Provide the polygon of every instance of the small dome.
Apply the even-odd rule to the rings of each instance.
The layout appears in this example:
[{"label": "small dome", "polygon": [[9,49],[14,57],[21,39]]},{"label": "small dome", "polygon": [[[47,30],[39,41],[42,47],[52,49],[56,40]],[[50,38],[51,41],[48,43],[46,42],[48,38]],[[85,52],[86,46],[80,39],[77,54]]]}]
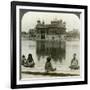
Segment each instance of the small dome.
[{"label": "small dome", "polygon": [[42,22],[39,20],[37,20],[37,23],[40,24]]}]

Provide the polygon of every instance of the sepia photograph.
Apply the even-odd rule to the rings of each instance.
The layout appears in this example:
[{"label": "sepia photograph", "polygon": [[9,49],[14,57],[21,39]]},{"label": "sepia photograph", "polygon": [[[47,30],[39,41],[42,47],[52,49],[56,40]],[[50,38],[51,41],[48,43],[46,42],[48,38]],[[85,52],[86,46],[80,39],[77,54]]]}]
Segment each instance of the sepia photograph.
[{"label": "sepia photograph", "polygon": [[[87,7],[85,6],[80,6],[76,5],[74,6],[70,5],[54,4],[28,3],[13,2],[12,5],[12,12],[13,24],[12,22],[13,35],[15,42],[13,40],[13,45],[17,46],[13,46],[14,50],[13,52],[13,56],[15,55],[16,58],[13,57],[12,65],[12,70],[13,68],[12,75],[12,81],[15,80],[15,85],[20,88],[23,87],[31,87],[44,86],[53,86],[58,85],[56,86],[65,85],[83,84],[87,83],[87,56],[86,58],[87,53],[85,53],[87,49],[84,48],[86,48],[87,40],[85,35],[87,34],[87,20],[86,22],[87,17],[86,15]],[[14,83],[13,82],[12,87],[14,87]],[[16,16],[15,18],[15,14],[16,12]]]},{"label": "sepia photograph", "polygon": [[[54,77],[69,77],[80,76],[80,24],[80,13],[59,12],[58,13],[54,12],[50,12],[36,11],[30,11],[30,10],[24,14],[21,20],[21,33],[20,31],[21,37],[21,79],[25,80],[33,78],[44,78],[49,77],[47,78]],[[20,12],[21,13],[23,12],[23,8]]]}]

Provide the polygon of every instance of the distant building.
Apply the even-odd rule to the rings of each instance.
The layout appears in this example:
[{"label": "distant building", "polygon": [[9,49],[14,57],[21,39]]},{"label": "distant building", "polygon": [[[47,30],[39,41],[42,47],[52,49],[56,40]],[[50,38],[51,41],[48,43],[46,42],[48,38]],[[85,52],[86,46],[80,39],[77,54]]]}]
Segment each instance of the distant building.
[{"label": "distant building", "polygon": [[68,31],[66,34],[66,40],[79,40],[80,38],[80,33],[78,29],[73,29],[72,31]]},{"label": "distant building", "polygon": [[36,39],[36,30],[32,29],[30,29],[28,33],[29,33],[29,39]]},{"label": "distant building", "polygon": [[22,39],[29,39],[29,33],[28,33],[24,31],[22,32],[21,33]]},{"label": "distant building", "polygon": [[44,20],[41,24],[41,22],[42,21],[38,20],[37,23],[36,27],[35,27],[37,35],[36,34],[37,39],[41,39],[50,40],[57,40],[64,39],[65,38],[66,28],[66,23],[61,20],[55,20],[50,22],[52,23],[48,24],[45,24]]},{"label": "distant building", "polygon": [[29,32],[29,37],[30,39],[43,40],[61,40],[65,39],[66,29],[66,23],[61,20],[55,20],[50,22],[52,23],[48,24],[45,24],[44,20],[42,23],[40,20],[38,20],[36,25],[34,29],[30,29]]}]

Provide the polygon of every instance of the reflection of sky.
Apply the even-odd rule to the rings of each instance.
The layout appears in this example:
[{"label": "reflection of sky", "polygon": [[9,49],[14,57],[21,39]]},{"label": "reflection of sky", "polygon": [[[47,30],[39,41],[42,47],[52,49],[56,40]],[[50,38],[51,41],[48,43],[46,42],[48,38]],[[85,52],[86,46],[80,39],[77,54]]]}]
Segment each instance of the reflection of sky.
[{"label": "reflection of sky", "polygon": [[30,29],[34,28],[36,24],[38,19],[40,19],[42,22],[44,20],[46,24],[50,24],[51,20],[56,20],[54,19],[60,20],[61,19],[66,22],[66,25],[67,31],[72,31],[70,30],[76,29],[80,30],[80,21],[78,17],[74,14],[60,13],[55,13],[41,12],[28,12],[25,14],[24,15],[22,19],[22,31],[26,31],[26,32]]}]

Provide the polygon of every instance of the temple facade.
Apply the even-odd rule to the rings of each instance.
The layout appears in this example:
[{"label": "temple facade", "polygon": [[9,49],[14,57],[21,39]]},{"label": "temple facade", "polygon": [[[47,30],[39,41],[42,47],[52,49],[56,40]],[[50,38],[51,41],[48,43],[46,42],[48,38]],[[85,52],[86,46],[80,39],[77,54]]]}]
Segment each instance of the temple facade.
[{"label": "temple facade", "polygon": [[[61,20],[54,20],[49,23],[51,24],[45,24],[44,20],[42,23],[40,20],[38,20],[36,25],[34,29],[33,30],[29,30],[30,38],[33,38],[37,40],[64,40],[65,39],[66,31],[66,23]],[[34,33],[33,34],[33,32],[34,32]]]},{"label": "temple facade", "polygon": [[50,40],[63,40],[65,38],[66,30],[66,23],[61,20],[54,20],[50,22],[52,23],[48,24],[45,24],[44,20],[41,24],[41,21],[39,20],[38,19],[37,23],[36,27],[35,27],[37,35],[36,34],[37,39],[41,39]]}]

